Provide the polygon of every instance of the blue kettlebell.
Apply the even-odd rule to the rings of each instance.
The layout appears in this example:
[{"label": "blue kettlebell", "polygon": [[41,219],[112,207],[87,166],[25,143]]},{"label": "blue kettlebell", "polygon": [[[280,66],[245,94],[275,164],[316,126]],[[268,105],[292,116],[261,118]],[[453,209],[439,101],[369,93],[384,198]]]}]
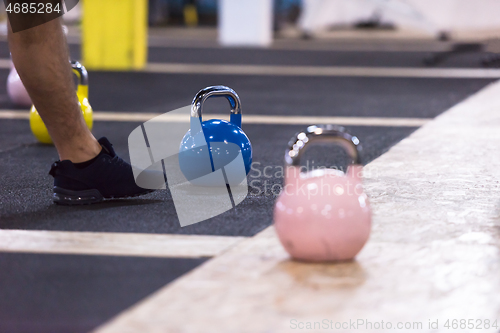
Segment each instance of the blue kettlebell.
[{"label": "blue kettlebell", "polygon": [[[234,90],[225,86],[212,86],[200,90],[194,98],[191,107],[190,128],[181,142],[179,152],[179,166],[186,179],[195,185],[210,186],[220,186],[220,182],[214,181],[215,177],[209,177],[210,174],[220,169],[227,185],[233,185],[240,184],[249,172],[252,161],[252,147],[249,139],[241,128],[242,120],[240,98]],[[231,109],[230,121],[215,119],[202,121],[202,109],[205,102],[209,97],[225,97],[229,102]],[[242,164],[240,169],[237,162],[241,162],[241,157],[244,165],[244,173]],[[235,160],[241,154],[239,159]]]}]

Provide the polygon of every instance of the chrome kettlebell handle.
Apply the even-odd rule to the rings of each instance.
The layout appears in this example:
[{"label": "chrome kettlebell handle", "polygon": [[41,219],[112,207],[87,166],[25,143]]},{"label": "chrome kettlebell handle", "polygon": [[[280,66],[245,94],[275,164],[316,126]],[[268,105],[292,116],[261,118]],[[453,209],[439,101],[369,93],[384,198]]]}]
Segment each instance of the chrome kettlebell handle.
[{"label": "chrome kettlebell handle", "polygon": [[82,64],[77,61],[70,61],[71,66],[74,72],[78,74],[77,75],[79,79],[79,84],[82,85],[87,86],[88,84],[88,73],[86,69]]},{"label": "chrome kettlebell handle", "polygon": [[221,86],[211,86],[203,89],[198,92],[194,98],[192,102],[191,111],[191,117],[200,118],[202,117],[202,111],[203,105],[206,100],[211,97],[225,97],[228,101],[231,107],[231,115],[237,115],[241,114],[241,102],[239,97],[235,91],[229,87],[220,85]]},{"label": "chrome kettlebell handle", "polygon": [[333,143],[342,146],[352,159],[353,164],[361,164],[360,154],[362,149],[358,138],[345,132],[343,127],[334,125],[312,125],[307,128],[306,131],[299,132],[293,137],[289,143],[289,147],[285,153],[285,166],[300,166],[300,157],[304,154],[306,147],[316,143]]}]

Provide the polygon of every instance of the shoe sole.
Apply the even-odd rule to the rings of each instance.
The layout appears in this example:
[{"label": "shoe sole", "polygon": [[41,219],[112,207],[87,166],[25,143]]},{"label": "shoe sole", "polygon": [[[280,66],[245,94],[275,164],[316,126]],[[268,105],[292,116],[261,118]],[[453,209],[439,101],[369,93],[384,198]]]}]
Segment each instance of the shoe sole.
[{"label": "shoe sole", "polygon": [[106,199],[117,199],[130,198],[140,196],[149,193],[153,192],[155,190],[146,190],[143,192],[132,195],[124,196],[115,196],[105,197],[96,189],[87,190],[81,191],[75,191],[69,190],[54,186],[53,191],[53,202],[59,205],[75,206],[76,205],[88,205],[102,202]]}]

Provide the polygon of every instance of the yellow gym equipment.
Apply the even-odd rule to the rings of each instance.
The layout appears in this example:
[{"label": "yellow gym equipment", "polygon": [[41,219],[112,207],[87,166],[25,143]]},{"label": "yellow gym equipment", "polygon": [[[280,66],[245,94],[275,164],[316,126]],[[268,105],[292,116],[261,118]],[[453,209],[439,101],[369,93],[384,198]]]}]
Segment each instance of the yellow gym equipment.
[{"label": "yellow gym equipment", "polygon": [[[78,83],[76,92],[78,99],[84,118],[86,124],[89,129],[92,130],[93,124],[93,111],[88,99],[88,74],[86,68],[76,61],[72,61],[71,64],[73,71],[78,78]],[[42,143],[47,144],[51,144],[53,143],[47,129],[34,105],[33,105],[30,112],[30,125],[33,135]]]},{"label": "yellow gym equipment", "polygon": [[83,61],[88,69],[101,70],[135,70],[144,68],[147,62],[147,24],[148,0],[83,0],[82,42]]},{"label": "yellow gym equipment", "polygon": [[198,25],[198,14],[196,6],[192,4],[186,4],[183,9],[184,19],[186,26],[190,27],[194,27]]}]

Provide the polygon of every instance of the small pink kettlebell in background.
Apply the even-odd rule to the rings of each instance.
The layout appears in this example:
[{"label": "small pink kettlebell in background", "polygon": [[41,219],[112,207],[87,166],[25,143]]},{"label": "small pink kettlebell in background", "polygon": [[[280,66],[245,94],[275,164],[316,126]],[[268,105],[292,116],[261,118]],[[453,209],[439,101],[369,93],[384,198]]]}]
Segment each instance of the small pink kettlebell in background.
[{"label": "small pink kettlebell in background", "polygon": [[[277,234],[286,251],[295,259],[307,261],[333,261],[350,260],[356,256],[368,240],[371,229],[371,210],[366,195],[363,191],[361,181],[362,166],[360,164],[360,155],[361,147],[358,139],[345,132],[342,127],[331,125],[309,126],[306,131],[300,132],[290,141],[289,146],[285,154],[285,177],[283,190],[277,199],[274,210],[274,223]],[[341,171],[332,169],[318,169],[303,173],[300,168],[300,159],[306,148],[317,143],[330,143],[339,145],[345,149],[353,161],[345,173]]]},{"label": "small pink kettlebell in background", "polygon": [[[11,102],[19,106],[31,107],[33,104],[29,95],[21,80],[19,75],[11,59],[10,64],[11,69],[7,79],[7,92]],[[67,26],[63,25],[62,27],[63,31],[66,36],[68,35],[68,30]]]},{"label": "small pink kettlebell in background", "polygon": [[31,99],[22,82],[16,69],[11,60],[11,69],[7,79],[7,91],[10,99],[15,105],[30,107],[32,103]]},{"label": "small pink kettlebell in background", "polygon": [[[7,92],[11,102],[19,106],[31,107],[33,104],[29,95],[21,80],[19,75],[11,59],[10,64],[11,69],[7,79]],[[63,32],[67,37],[68,33],[68,26],[62,25]]]}]

